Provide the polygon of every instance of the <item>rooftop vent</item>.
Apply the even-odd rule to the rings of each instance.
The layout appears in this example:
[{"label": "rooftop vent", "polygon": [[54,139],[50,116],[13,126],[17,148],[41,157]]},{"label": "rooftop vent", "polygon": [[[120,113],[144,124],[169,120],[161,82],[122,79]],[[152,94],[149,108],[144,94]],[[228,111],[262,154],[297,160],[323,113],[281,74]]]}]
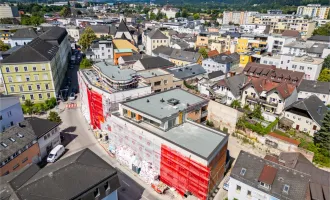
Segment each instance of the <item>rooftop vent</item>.
[{"label": "rooftop vent", "polygon": [[15,134],[18,136],[16,137],[23,138],[24,136],[24,135],[20,133]]},{"label": "rooftop vent", "polygon": [[163,98],[159,101],[163,103],[164,102],[166,101],[164,100]]},{"label": "rooftop vent", "polygon": [[180,103],[180,101],[176,99],[172,98],[166,101],[168,101],[168,104],[172,105],[173,106],[174,106]]},{"label": "rooftop vent", "polygon": [[147,101],[148,104],[150,102],[148,98]]}]

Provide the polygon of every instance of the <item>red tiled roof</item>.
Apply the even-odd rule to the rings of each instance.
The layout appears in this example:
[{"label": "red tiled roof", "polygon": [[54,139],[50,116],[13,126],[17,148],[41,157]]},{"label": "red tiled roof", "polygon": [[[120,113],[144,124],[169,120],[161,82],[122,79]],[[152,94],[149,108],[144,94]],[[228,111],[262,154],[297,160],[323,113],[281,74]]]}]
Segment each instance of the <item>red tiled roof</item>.
[{"label": "red tiled roof", "polygon": [[264,165],[263,169],[258,179],[258,181],[268,184],[268,185],[272,185],[273,182],[276,176],[277,170],[277,169],[268,165]]},{"label": "red tiled roof", "polygon": [[282,34],[282,36],[296,37],[300,37],[300,35],[299,31],[293,30],[285,30]]},{"label": "red tiled roof", "polygon": [[275,163],[279,164],[278,156],[271,155],[267,155],[263,158],[266,160],[268,160]]},{"label": "red tiled roof", "polygon": [[291,138],[277,134],[273,132],[270,132],[268,135],[270,136],[286,142],[293,144],[297,146],[300,144],[300,141],[295,140]]},{"label": "red tiled roof", "polygon": [[212,50],[208,52],[208,57],[212,57],[220,54],[219,53],[217,50]]}]

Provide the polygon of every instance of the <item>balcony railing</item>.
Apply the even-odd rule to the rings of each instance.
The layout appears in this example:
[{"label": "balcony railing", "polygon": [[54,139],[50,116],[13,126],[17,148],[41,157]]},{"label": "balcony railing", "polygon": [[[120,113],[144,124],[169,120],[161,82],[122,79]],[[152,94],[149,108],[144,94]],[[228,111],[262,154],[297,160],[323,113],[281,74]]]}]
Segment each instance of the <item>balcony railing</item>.
[{"label": "balcony railing", "polygon": [[253,101],[259,104],[268,105],[268,106],[277,107],[278,103],[272,102],[262,99],[253,97],[254,96],[247,96],[246,98],[251,101]]}]

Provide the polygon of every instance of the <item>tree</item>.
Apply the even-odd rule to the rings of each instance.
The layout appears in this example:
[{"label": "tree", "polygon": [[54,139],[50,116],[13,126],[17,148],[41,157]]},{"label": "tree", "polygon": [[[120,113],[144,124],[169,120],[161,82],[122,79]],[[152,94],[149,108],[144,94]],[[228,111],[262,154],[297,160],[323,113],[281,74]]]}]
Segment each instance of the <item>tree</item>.
[{"label": "tree", "polygon": [[71,9],[68,7],[64,6],[60,12],[60,16],[65,17],[67,17],[71,15]]},{"label": "tree", "polygon": [[75,3],[75,8],[82,8],[82,5],[79,3]]},{"label": "tree", "polygon": [[177,12],[175,15],[175,18],[177,18],[181,17],[181,12]]},{"label": "tree", "polygon": [[208,54],[205,48],[200,48],[198,52],[199,53],[203,56],[204,60],[206,58],[208,58]]},{"label": "tree", "polygon": [[261,106],[259,105],[257,105],[254,109],[251,115],[253,117],[260,119],[264,119],[263,115],[262,117]]},{"label": "tree", "polygon": [[330,111],[328,111],[325,116],[322,122],[322,125],[319,131],[315,134],[314,139],[314,144],[319,147],[323,149],[328,152],[330,152]]},{"label": "tree", "polygon": [[91,43],[97,38],[93,30],[89,27],[87,27],[84,31],[80,38],[78,42],[82,47],[83,50],[85,50],[90,47]]},{"label": "tree", "polygon": [[150,15],[149,19],[151,20],[155,20],[157,16],[156,15],[155,13],[151,12]]},{"label": "tree", "polygon": [[230,106],[233,108],[238,109],[236,108],[241,108],[241,104],[239,100],[236,100],[232,101],[232,102]]},{"label": "tree", "polygon": [[62,122],[61,118],[60,117],[57,112],[51,111],[48,116],[47,119],[54,122]]},{"label": "tree", "polygon": [[200,19],[200,15],[197,13],[196,12],[193,16],[194,20],[196,20]]},{"label": "tree", "polygon": [[330,82],[330,69],[326,68],[324,68],[319,75],[318,80],[318,81],[325,82]]},{"label": "tree", "polygon": [[330,22],[327,23],[320,27],[314,30],[313,35],[318,35],[329,36],[330,34]]},{"label": "tree", "polygon": [[185,8],[182,12],[181,17],[187,18],[189,15],[186,9]]},{"label": "tree", "polygon": [[87,58],[83,58],[81,62],[80,63],[80,69],[84,69],[89,68],[92,66],[92,62],[88,59]]},{"label": "tree", "polygon": [[33,111],[33,108],[34,104],[31,100],[27,99],[26,101],[25,99],[24,105],[26,109],[26,112],[31,115],[32,115]]},{"label": "tree", "polygon": [[326,69],[324,68],[330,69],[330,55],[328,55],[324,60],[322,67],[322,69]]},{"label": "tree", "polygon": [[10,47],[7,43],[6,45],[1,39],[0,41],[0,51],[6,51],[10,49]]}]

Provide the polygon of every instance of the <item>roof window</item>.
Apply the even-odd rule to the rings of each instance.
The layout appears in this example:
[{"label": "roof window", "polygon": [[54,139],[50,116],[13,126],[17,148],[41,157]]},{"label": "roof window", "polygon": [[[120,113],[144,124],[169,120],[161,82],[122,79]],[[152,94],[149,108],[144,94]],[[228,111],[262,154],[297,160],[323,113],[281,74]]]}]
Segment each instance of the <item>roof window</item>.
[{"label": "roof window", "polygon": [[287,194],[288,194],[290,186],[286,184],[285,184],[283,188],[283,192]]},{"label": "roof window", "polygon": [[2,143],[1,141],[1,145],[6,148],[7,147],[9,146],[5,143],[3,141]]},{"label": "roof window", "polygon": [[244,168],[242,168],[240,172],[240,175],[244,176],[246,172],[246,169]]}]

